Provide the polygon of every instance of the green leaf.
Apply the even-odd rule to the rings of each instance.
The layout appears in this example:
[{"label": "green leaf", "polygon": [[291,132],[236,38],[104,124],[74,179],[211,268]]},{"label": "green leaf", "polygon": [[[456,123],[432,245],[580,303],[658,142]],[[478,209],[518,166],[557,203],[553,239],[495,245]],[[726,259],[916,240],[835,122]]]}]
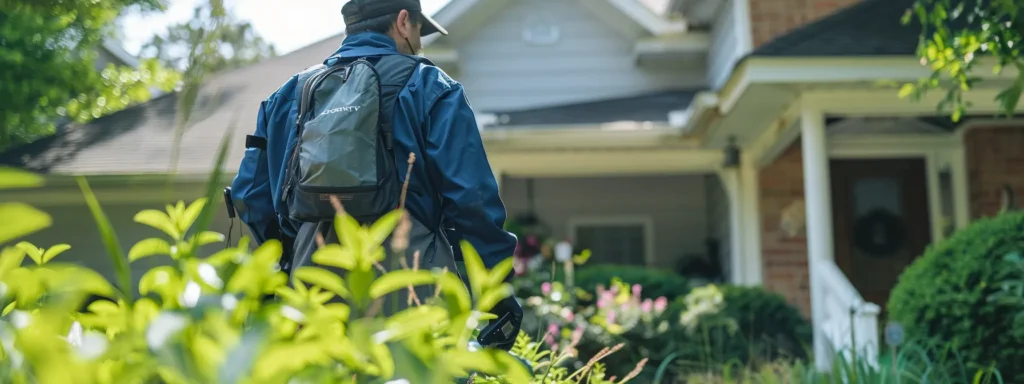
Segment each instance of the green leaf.
[{"label": "green leaf", "polygon": [[15,247],[21,250],[31,259],[38,265],[42,264],[43,254],[43,250],[31,243],[23,241],[15,245]]},{"label": "green leaf", "polygon": [[77,181],[95,221],[108,255],[114,265],[116,274],[119,282],[119,292],[122,298],[131,304],[134,291],[133,281],[129,262],[125,256],[118,239],[109,221],[84,177],[78,177]]},{"label": "green leaf", "polygon": [[466,267],[471,289],[474,297],[479,297],[482,293],[488,278],[488,273],[479,255],[468,241],[463,240],[460,243]]},{"label": "green leaf", "polygon": [[387,341],[394,341],[401,340],[407,337],[425,332],[429,332],[431,328],[448,321],[448,313],[445,309],[435,306],[419,306],[406,309],[388,318],[386,324],[392,335]]},{"label": "green leaf", "polygon": [[340,297],[345,298],[350,297],[350,293],[345,286],[343,279],[335,273],[316,267],[301,267],[295,271],[295,277],[300,280],[312,285],[325,289],[334,293]]},{"label": "green leaf", "polygon": [[6,189],[29,188],[39,187],[43,185],[43,177],[22,170],[6,167],[0,167],[0,190]]},{"label": "green leaf", "polygon": [[404,211],[395,210],[386,214],[373,223],[370,229],[370,237],[373,245],[381,245],[395,229],[402,217]]},{"label": "green leaf", "polygon": [[582,265],[586,263],[590,258],[592,254],[592,253],[589,249],[585,249],[578,255],[573,257],[573,260],[574,264],[578,265]]},{"label": "green leaf", "polygon": [[0,203],[0,244],[31,234],[48,227],[52,224],[52,219],[48,214],[26,204],[20,203]]},{"label": "green leaf", "polygon": [[139,292],[144,295],[154,292],[160,293],[166,299],[174,300],[181,287],[181,275],[176,268],[169,266],[160,266],[147,271],[141,278],[139,284]]},{"label": "green leaf", "polygon": [[178,219],[178,228],[181,233],[184,233],[188,231],[194,223],[205,206],[207,201],[207,198],[199,198],[192,203],[185,209],[181,213]]},{"label": "green leaf", "polygon": [[489,289],[478,299],[477,308],[481,311],[490,311],[497,303],[506,298],[513,295],[514,291],[511,285],[506,283],[494,288]]},{"label": "green leaf", "polygon": [[[335,229],[340,242],[343,247],[352,249],[358,252],[356,255],[361,255],[361,251],[365,249],[359,234],[360,226],[356,220],[351,215],[340,213],[335,218]],[[363,260],[357,260],[361,263],[369,263]]]},{"label": "green leaf", "polygon": [[42,263],[47,263],[53,259],[57,256],[70,249],[71,249],[71,246],[67,244],[59,244],[52,246],[45,251],[42,256]]},{"label": "green leaf", "polygon": [[225,241],[225,236],[221,233],[210,231],[205,231],[196,236],[198,238],[193,240],[197,246],[202,246],[216,243],[220,243]]},{"label": "green leaf", "polygon": [[487,282],[487,287],[497,287],[508,279],[514,267],[514,257],[509,257],[495,266],[490,272]]},{"label": "green leaf", "polygon": [[916,85],[911,83],[907,83],[902,85],[898,93],[898,97],[902,99],[910,96],[914,94],[916,90]]},{"label": "green leaf", "polygon": [[435,283],[436,279],[432,272],[421,270],[399,270],[385,274],[376,280],[370,285],[369,294],[371,299],[376,299],[388,294],[412,286],[426,285]]},{"label": "green leaf", "polygon": [[313,255],[313,261],[318,264],[350,270],[354,270],[357,266],[357,262],[354,251],[343,247],[338,244],[328,244],[317,250]]},{"label": "green leaf", "polygon": [[171,255],[171,245],[165,240],[157,238],[150,238],[138,242],[130,249],[128,257],[129,261],[133,262],[146,257],[161,255]]},{"label": "green leaf", "polygon": [[24,250],[14,247],[0,249],[0,276],[4,275],[21,266],[26,255]]},{"label": "green leaf", "polygon": [[452,315],[468,312],[471,308],[471,302],[470,295],[463,281],[453,273],[449,272],[438,275],[437,280],[442,292],[446,295],[448,303],[455,306]]},{"label": "green leaf", "polygon": [[134,221],[138,223],[150,226],[163,232],[174,240],[181,240],[181,232],[177,230],[170,217],[166,212],[152,209],[148,209],[139,212],[134,217]]}]

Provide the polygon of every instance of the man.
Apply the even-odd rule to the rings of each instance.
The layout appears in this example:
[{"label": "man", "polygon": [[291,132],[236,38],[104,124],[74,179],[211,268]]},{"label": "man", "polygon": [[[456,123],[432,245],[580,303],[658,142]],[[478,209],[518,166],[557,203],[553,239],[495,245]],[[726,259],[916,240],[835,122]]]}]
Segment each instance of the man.
[{"label": "man", "polygon": [[[391,76],[383,63],[410,57],[408,79],[391,102],[383,93],[381,119],[387,121],[393,138],[393,154],[398,170],[388,177],[404,183],[408,156],[412,152],[416,157],[408,182],[408,192],[405,207],[413,223],[408,254],[419,251],[420,268],[454,268],[454,249],[443,228],[451,228],[458,236],[472,244],[489,268],[512,256],[516,245],[515,236],[503,230],[506,213],[482,143],[474,115],[461,84],[425,59],[413,56],[422,52],[421,37],[435,33],[448,34],[437,22],[423,13],[418,0],[350,0],[342,9],[347,28],[347,36],[339,50],[323,62],[324,66],[342,65],[364,59],[376,66],[382,79]],[[256,133],[247,138],[247,149],[238,174],[232,185],[232,199],[240,217],[249,226],[257,243],[276,238],[289,245],[293,239],[292,269],[311,264],[317,233],[329,236],[329,223],[296,220],[296,205],[289,203],[289,157],[295,149],[299,104],[312,69],[294,76],[260,105]],[[510,314],[518,317],[515,326],[516,334],[522,310],[512,297],[493,310],[499,317]],[[349,150],[351,142],[326,152]],[[321,113],[346,112],[346,108],[335,108]],[[495,345],[505,349],[512,347],[506,340]],[[389,269],[396,263],[383,263]],[[430,294],[429,289],[417,295]]]}]

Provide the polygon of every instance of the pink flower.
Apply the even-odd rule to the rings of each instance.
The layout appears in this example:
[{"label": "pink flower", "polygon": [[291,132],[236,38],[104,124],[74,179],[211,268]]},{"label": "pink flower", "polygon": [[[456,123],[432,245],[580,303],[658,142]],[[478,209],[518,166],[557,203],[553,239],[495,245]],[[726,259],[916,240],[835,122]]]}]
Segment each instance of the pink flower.
[{"label": "pink flower", "polygon": [[605,308],[610,306],[614,301],[614,293],[611,291],[602,291],[597,304],[598,308]]},{"label": "pink flower", "polygon": [[654,303],[654,310],[659,313],[664,312],[667,307],[668,303],[667,302],[667,298],[663,296],[661,296],[656,299]]},{"label": "pink flower", "polygon": [[554,335],[558,335],[560,330],[560,328],[555,324],[549,324],[547,331],[547,333],[553,337]]},{"label": "pink flower", "polygon": [[543,282],[541,286],[542,293],[545,295],[549,295],[551,292],[552,286],[550,282]]},{"label": "pink flower", "polygon": [[637,296],[638,298],[641,294],[642,288],[639,284],[634,284],[632,287],[632,292],[633,296]]},{"label": "pink flower", "polygon": [[609,311],[606,316],[606,320],[608,324],[614,324],[616,319],[616,312],[614,311]]},{"label": "pink flower", "polygon": [[641,311],[646,314],[651,312],[653,307],[653,301],[650,299],[646,299],[642,302],[641,307]]},{"label": "pink flower", "polygon": [[563,308],[561,316],[567,320],[567,321],[572,322],[574,319],[574,315],[573,311],[569,308]]}]

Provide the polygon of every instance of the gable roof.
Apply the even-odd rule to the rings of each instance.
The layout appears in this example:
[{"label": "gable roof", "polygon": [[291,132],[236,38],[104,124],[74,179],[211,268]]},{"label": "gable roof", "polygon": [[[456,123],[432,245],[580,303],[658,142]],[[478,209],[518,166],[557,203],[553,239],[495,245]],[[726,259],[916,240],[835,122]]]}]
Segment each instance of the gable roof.
[{"label": "gable roof", "polygon": [[914,55],[917,49],[920,29],[912,25],[902,25],[901,18],[912,5],[914,0],[863,0],[826,17],[798,28],[755,49],[749,56],[768,57],[861,56]]},{"label": "gable roof", "polygon": [[[170,171],[175,138],[175,123],[178,94],[172,93],[157,97],[147,102],[95,120],[83,125],[73,126],[54,135],[0,154],[0,164],[11,165],[42,173],[69,174],[162,174]],[[288,54],[264,60],[258,63],[210,77],[201,88],[191,122],[181,139],[177,171],[183,174],[206,174],[211,168],[221,141],[234,122],[228,164],[237,164],[242,157],[244,137],[255,128],[258,108],[261,102],[293,75],[313,64],[308,61],[310,57],[327,57],[335,51],[343,39],[343,35],[337,35]]]},{"label": "gable roof", "polygon": [[[603,1],[610,5],[619,11],[627,18],[638,24],[654,36],[685,32],[687,27],[685,22],[678,20],[671,20],[658,13],[642,0],[583,0],[589,2]],[[474,10],[485,1],[516,1],[514,0],[452,0],[433,15],[434,19],[447,28],[467,16],[472,15]],[[424,38],[424,46],[442,37],[438,33]]]}]

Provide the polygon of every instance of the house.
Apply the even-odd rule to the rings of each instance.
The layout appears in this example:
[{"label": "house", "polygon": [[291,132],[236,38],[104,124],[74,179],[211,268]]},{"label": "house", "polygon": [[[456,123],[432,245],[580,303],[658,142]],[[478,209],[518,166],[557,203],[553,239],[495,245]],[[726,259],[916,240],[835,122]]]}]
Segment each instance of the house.
[{"label": "house", "polygon": [[[870,355],[877,354],[881,310],[898,275],[926,246],[977,218],[997,212],[1001,194],[1024,189],[1024,131],[1020,121],[994,119],[996,92],[1013,77],[977,70],[986,81],[966,96],[973,104],[968,117],[956,124],[935,111],[940,95],[930,95],[918,102],[900,99],[891,83],[912,81],[930,74],[916,59],[917,31],[898,22],[911,0],[454,0],[435,16],[452,34],[429,39],[426,55],[467,86],[510,217],[532,213],[556,235],[593,250],[597,262],[629,263],[669,269],[684,255],[704,254],[720,260],[731,283],[764,286],[783,295],[814,321],[816,355],[853,346]],[[87,175],[126,247],[157,232],[130,222],[134,212],[200,196],[221,138],[231,134],[230,173],[241,159],[243,138],[255,126],[256,106],[291,74],[321,60],[335,50],[344,37],[339,35],[288,54],[210,78],[200,96],[198,109],[178,148],[174,144],[175,93],[0,156],[0,161],[48,174],[47,188],[2,195],[37,205],[55,215],[54,227],[31,238],[43,247],[59,240],[76,246],[68,255],[101,271],[111,270],[72,175]],[[241,228],[219,216],[216,227],[238,238]],[[145,259],[133,267],[140,270],[160,261]],[[818,358],[819,368],[829,368],[828,358]]]}]

